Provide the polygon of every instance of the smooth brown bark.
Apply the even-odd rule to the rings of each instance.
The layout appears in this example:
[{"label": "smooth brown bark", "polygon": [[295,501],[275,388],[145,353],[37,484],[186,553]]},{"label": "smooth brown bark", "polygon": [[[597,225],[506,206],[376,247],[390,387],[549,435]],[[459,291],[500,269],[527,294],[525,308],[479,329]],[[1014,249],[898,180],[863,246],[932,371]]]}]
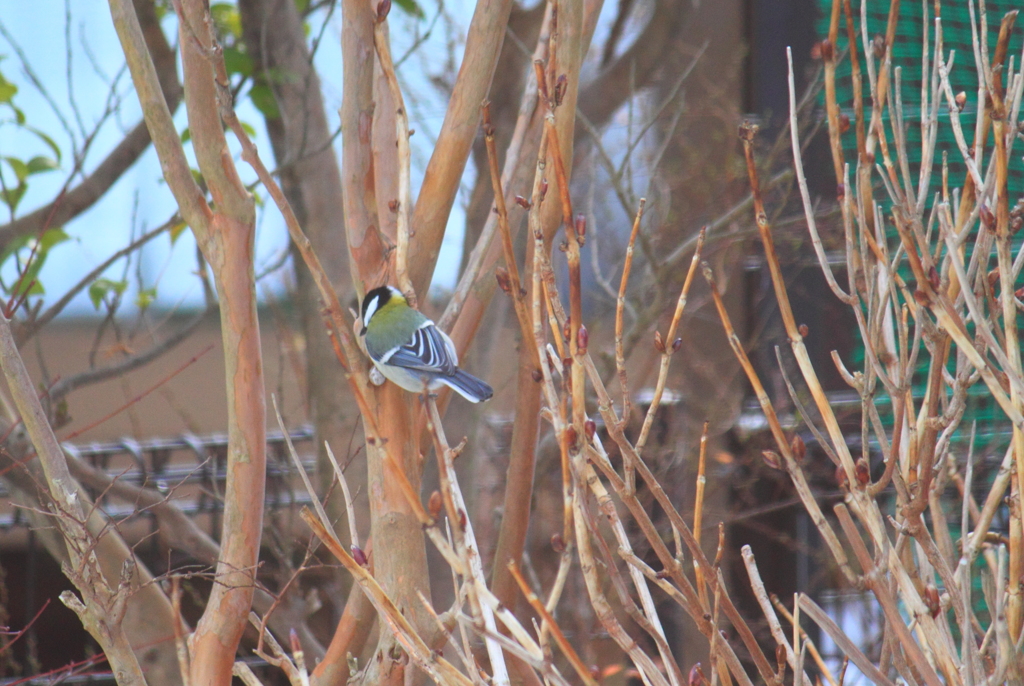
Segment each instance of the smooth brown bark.
[{"label": "smooth brown bark", "polygon": [[[335,290],[342,295],[351,289],[345,231],[341,176],[324,107],[320,80],[311,60],[302,21],[295,4],[289,0],[241,0],[239,7],[246,47],[257,72],[263,72],[271,85],[280,116],[264,118],[278,168],[281,187]],[[320,494],[329,493],[334,474],[324,444],[329,443],[345,463],[344,447],[350,444],[355,427],[355,412],[340,389],[346,387],[345,375],[326,334],[318,289],[305,263],[295,254],[296,288],[305,348],[308,409],[315,428]],[[337,522],[336,531],[343,537],[348,530],[346,511],[337,490],[326,507]],[[365,462],[361,459],[348,465],[349,478],[356,483],[365,482]]]},{"label": "smooth brown bark", "polygon": [[253,199],[240,182],[227,147],[220,118],[218,92],[214,77],[215,60],[222,60],[212,49],[211,21],[204,2],[197,0],[183,2],[179,21],[187,109],[196,157],[217,211],[211,210],[193,179],[168,110],[160,95],[154,66],[144,44],[136,15],[124,0],[111,0],[112,14],[165,177],[214,274],[220,300],[227,394],[229,433],[227,478],[224,496],[224,516],[217,576],[208,604],[192,638],[191,682],[197,685],[230,683],[234,654],[246,623],[253,595],[262,524],[266,445],[264,385],[253,271],[254,211]]},{"label": "smooth brown bark", "polygon": [[470,152],[479,130],[480,108],[489,91],[502,48],[513,0],[481,0],[477,4],[467,37],[464,55],[439,136],[427,167],[412,219],[415,232],[411,237],[410,248],[418,258],[410,265],[413,284],[418,293],[429,287],[449,217]]},{"label": "smooth brown bark", "polygon": [[[394,252],[388,249],[396,243],[396,213],[387,206],[397,198],[398,167],[393,107],[389,88],[374,56],[375,4],[362,0],[344,0],[342,4],[342,43],[345,97],[342,107],[343,172],[342,181],[346,212],[346,225],[353,283],[358,294],[395,278]],[[367,411],[373,414],[381,442],[369,440],[366,446],[371,535],[375,542],[374,575],[386,593],[420,631],[429,632],[433,624],[419,600],[417,591],[429,595],[425,541],[420,523],[414,515],[393,471],[400,468],[416,493],[423,475],[417,421],[421,409],[415,396],[388,382],[371,393]],[[374,657],[357,678],[369,684],[401,684],[406,678],[405,662],[392,632],[381,631]]]},{"label": "smooth brown bark", "polygon": [[373,30],[375,16],[366,0],[343,0],[341,38],[344,74],[344,97],[341,108],[342,134],[342,188],[345,211],[345,222],[351,275],[359,298],[369,289],[380,284],[383,276],[385,243],[380,235],[370,142],[375,106],[373,98],[373,67],[374,63]]}]

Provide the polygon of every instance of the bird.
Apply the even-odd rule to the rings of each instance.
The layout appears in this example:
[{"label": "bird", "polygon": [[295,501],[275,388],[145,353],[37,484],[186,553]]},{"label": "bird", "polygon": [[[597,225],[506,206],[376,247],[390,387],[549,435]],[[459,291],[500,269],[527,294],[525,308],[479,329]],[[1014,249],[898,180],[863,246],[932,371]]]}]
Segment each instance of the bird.
[{"label": "bird", "polygon": [[386,285],[369,290],[363,300],[361,309],[362,331],[366,350],[376,368],[386,378],[405,390],[416,393],[433,392],[446,385],[474,404],[492,398],[493,390],[486,382],[458,368],[458,356],[452,340],[422,313],[410,306],[407,299],[399,289]]}]

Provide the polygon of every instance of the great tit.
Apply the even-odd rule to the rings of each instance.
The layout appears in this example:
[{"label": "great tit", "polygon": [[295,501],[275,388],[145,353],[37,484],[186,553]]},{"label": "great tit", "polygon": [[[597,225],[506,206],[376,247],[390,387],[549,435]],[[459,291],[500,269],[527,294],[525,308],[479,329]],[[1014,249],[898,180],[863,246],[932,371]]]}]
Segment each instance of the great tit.
[{"label": "great tit", "polygon": [[423,314],[411,307],[401,291],[391,286],[381,286],[368,292],[364,298],[361,310],[365,348],[374,364],[383,376],[407,391],[419,393],[438,390],[443,384],[448,386],[473,403],[489,399],[493,394],[493,389],[485,382],[458,368],[457,352],[451,339]]}]

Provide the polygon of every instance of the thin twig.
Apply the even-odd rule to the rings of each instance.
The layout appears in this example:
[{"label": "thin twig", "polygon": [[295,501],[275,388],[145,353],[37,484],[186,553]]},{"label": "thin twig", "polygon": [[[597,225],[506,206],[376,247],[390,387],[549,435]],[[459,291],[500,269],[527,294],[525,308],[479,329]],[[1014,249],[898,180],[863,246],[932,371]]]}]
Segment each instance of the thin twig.
[{"label": "thin twig", "polygon": [[374,29],[374,45],[382,72],[387,82],[394,108],[396,136],[398,175],[398,192],[397,205],[394,209],[397,214],[397,245],[395,267],[395,275],[398,286],[413,308],[417,306],[416,294],[412,284],[408,269],[410,232],[409,215],[412,209],[410,185],[410,169],[411,155],[409,143],[409,123],[406,109],[392,59],[388,40],[386,19],[391,7],[391,0],[382,0],[377,6],[377,17]]},{"label": "thin twig", "polygon": [[582,681],[589,686],[597,686],[597,682],[592,675],[590,671],[568,641],[555,620],[538,596],[534,593],[525,579],[522,575],[514,561],[510,561],[508,567],[528,602],[541,617],[543,621],[549,628],[558,646],[575,670]]},{"label": "thin twig", "polygon": [[702,255],[706,232],[706,228],[702,228],[699,233],[696,247],[679,296],[676,305],[666,336],[662,339],[658,333],[656,341],[661,340],[661,362],[653,398],[646,414],[645,419],[635,446],[636,453],[641,454],[646,443],[656,413],[659,407],[667,380],[671,357],[681,346],[682,340],[675,337],[682,314],[687,302],[688,293]]},{"label": "thin twig", "polygon": [[623,404],[622,417],[624,422],[628,420],[631,406],[629,389],[625,364],[625,351],[623,341],[623,312],[625,304],[627,288],[632,265],[635,244],[639,231],[647,198],[640,198],[624,257],[622,273],[616,306],[615,331],[615,358],[620,387],[623,397]]}]

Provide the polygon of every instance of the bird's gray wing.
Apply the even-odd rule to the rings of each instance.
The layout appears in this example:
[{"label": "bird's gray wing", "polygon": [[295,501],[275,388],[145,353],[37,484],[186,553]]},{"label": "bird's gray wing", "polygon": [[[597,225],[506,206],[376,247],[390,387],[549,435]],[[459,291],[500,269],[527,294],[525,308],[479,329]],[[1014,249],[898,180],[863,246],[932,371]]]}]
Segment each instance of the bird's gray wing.
[{"label": "bird's gray wing", "polygon": [[418,371],[426,371],[448,375],[454,374],[456,366],[443,335],[432,323],[416,330],[411,340],[396,349],[383,363]]}]

